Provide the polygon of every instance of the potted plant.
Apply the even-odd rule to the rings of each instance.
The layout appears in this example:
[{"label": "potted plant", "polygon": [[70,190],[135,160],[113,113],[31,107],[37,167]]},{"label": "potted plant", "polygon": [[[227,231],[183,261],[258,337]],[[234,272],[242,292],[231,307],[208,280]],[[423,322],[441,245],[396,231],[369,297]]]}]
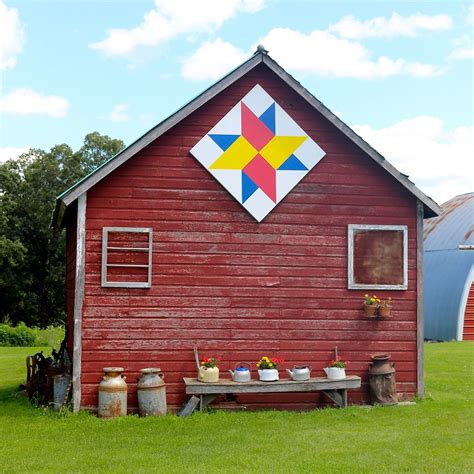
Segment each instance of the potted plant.
[{"label": "potted plant", "polygon": [[375,317],[377,312],[378,306],[380,302],[380,300],[376,295],[370,296],[366,293],[364,296],[364,305],[365,315],[368,317]]},{"label": "potted plant", "polygon": [[217,365],[219,361],[217,358],[204,358],[200,363],[200,367],[198,373],[198,380],[202,382],[209,383],[214,383],[218,382],[219,378],[219,369]]},{"label": "potted plant", "polygon": [[323,368],[326,374],[328,379],[336,380],[340,380],[346,377],[345,369],[349,365],[349,361],[344,361],[340,356],[336,356],[334,360],[329,361],[327,367]]},{"label": "potted plant", "polygon": [[378,308],[378,313],[380,317],[390,317],[391,315],[392,304],[391,303],[391,299],[389,296],[388,300],[383,300],[379,303]]},{"label": "potted plant", "polygon": [[275,357],[270,358],[264,355],[256,364],[258,371],[259,376],[259,380],[267,382],[279,380],[278,365],[284,362],[283,358],[278,359]]}]

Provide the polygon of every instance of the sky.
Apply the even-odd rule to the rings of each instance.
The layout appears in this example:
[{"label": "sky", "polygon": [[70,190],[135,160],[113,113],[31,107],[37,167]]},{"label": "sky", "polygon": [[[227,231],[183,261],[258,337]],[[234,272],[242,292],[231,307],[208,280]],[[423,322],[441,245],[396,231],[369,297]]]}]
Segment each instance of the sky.
[{"label": "sky", "polygon": [[440,204],[458,194],[474,191],[474,151],[473,48],[474,2],[458,0],[444,1],[272,0],[0,0],[0,162],[17,156],[31,147],[48,150],[56,144],[67,143],[75,150],[80,147],[87,133],[95,131],[123,140],[128,145],[252,55],[258,44],[263,44],[275,60],[421,189]]}]

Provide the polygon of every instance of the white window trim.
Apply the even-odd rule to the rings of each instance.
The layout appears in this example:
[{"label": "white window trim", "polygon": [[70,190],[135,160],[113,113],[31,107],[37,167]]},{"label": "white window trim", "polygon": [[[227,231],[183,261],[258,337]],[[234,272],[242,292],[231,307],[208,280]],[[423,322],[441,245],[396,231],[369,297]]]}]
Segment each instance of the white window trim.
[{"label": "white window trim", "polygon": [[[348,289],[367,289],[396,290],[406,290],[408,287],[408,226],[404,225],[374,225],[348,224]],[[353,245],[354,233],[359,230],[386,230],[403,231],[403,283],[396,285],[384,285],[362,284],[358,284],[354,282],[354,275],[353,271],[354,267],[353,254]]]},{"label": "white window trim", "polygon": [[[108,287],[133,288],[151,288],[152,272],[152,253],[153,231],[151,228],[114,227],[103,227],[102,238],[102,253],[101,276],[101,287]],[[133,233],[148,233],[148,247],[144,247],[139,249],[129,248],[125,248],[131,251],[139,251],[148,252],[148,263],[145,267],[148,269],[147,282],[111,282],[107,280],[107,269],[112,265],[107,262],[108,251],[110,248],[108,245],[108,235],[110,232]],[[143,267],[142,265],[124,264],[113,264],[120,267]]]}]

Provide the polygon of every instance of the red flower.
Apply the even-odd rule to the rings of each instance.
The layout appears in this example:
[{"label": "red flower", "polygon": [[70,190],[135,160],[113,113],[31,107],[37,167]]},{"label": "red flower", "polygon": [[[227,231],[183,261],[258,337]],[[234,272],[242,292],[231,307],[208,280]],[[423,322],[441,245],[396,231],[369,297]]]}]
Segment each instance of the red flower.
[{"label": "red flower", "polygon": [[277,358],[274,357],[271,359],[272,363],[277,363],[278,362]]},{"label": "red flower", "polygon": [[285,360],[282,356],[280,359],[280,363],[282,364],[286,361]]}]

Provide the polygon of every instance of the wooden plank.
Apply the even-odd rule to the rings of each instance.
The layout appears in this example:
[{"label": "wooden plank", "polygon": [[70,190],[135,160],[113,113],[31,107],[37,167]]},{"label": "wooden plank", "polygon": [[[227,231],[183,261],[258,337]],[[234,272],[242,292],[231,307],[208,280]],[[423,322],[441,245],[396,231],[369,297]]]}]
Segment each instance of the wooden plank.
[{"label": "wooden plank", "polygon": [[178,415],[181,417],[186,417],[190,415],[200,403],[200,398],[193,395],[188,400],[179,412]]},{"label": "wooden plank", "polygon": [[423,291],[423,230],[424,208],[423,203],[419,200],[417,200],[417,224],[416,228],[417,242],[417,260],[416,264],[417,274],[417,396],[423,398],[425,394],[424,379],[424,315],[423,308],[424,304]]},{"label": "wooden plank", "polygon": [[345,379],[336,381],[323,378],[313,378],[307,381],[295,381],[289,380],[270,382],[251,381],[247,383],[239,383],[223,379],[216,383],[210,384],[200,382],[196,379],[190,378],[184,378],[187,394],[203,395],[206,394],[224,394],[231,393],[235,394],[250,393],[271,393],[294,392],[306,392],[326,390],[335,390],[357,388],[361,386],[361,378],[357,376],[349,376]]},{"label": "wooden plank", "polygon": [[84,300],[85,271],[86,225],[87,192],[78,197],[77,222],[77,229],[76,260],[75,289],[74,293],[75,297],[74,302],[74,336],[73,359],[73,372],[72,376],[73,392],[73,412],[79,412],[81,404],[81,380],[82,358],[82,316]]}]

